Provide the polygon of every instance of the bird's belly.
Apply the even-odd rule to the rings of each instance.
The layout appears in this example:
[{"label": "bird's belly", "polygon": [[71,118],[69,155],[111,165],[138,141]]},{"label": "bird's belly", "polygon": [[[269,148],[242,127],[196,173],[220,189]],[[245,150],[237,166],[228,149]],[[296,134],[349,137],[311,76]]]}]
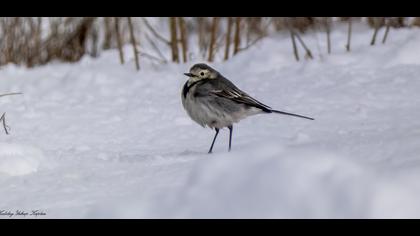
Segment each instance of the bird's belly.
[{"label": "bird's belly", "polygon": [[223,109],[223,107],[217,106],[213,104],[204,101],[204,102],[197,99],[187,99],[183,101],[184,107],[191,119],[203,127],[207,126],[211,128],[218,128],[220,129],[231,125],[252,114],[250,113],[255,113],[244,107],[240,107],[234,111],[230,110]]}]

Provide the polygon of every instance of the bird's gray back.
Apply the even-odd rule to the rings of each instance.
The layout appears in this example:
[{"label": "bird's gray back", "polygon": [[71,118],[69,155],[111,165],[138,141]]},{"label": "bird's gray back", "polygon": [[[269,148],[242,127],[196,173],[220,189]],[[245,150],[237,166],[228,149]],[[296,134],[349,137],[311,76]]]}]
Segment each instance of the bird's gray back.
[{"label": "bird's gray back", "polygon": [[182,104],[191,118],[203,127],[208,126],[212,128],[221,128],[229,126],[250,115],[259,113],[261,111],[247,105],[239,103],[225,97],[218,96],[213,92],[222,91],[228,89],[236,89],[240,91],[234,84],[224,77],[220,77],[216,79],[206,79],[190,84],[187,81],[184,86],[182,96]]}]

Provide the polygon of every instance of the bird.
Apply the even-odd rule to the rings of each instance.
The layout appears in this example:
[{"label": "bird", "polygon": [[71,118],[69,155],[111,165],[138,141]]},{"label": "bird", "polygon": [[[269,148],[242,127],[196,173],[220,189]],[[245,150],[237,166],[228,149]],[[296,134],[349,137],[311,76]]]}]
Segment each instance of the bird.
[{"label": "bird", "polygon": [[275,110],[252,97],[245,92],[241,90],[216,70],[204,63],[193,64],[188,73],[184,73],[188,78],[183,87],[181,96],[182,104],[190,118],[204,128],[208,127],[215,130],[215,134],[208,153],[212,153],[213,147],[220,130],[227,127],[229,130],[229,146],[228,151],[231,151],[232,142],[233,124],[247,117],[258,114],[267,113],[274,113],[302,118],[310,120],[315,120],[313,118],[306,116]]}]

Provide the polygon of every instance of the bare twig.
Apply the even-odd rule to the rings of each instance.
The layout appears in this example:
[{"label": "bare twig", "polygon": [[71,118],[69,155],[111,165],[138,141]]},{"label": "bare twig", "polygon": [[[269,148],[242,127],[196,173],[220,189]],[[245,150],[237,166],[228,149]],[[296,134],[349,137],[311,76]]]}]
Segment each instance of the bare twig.
[{"label": "bare twig", "polygon": [[163,59],[157,57],[145,52],[140,52],[140,55],[145,57],[151,59],[158,61],[158,62],[163,64],[167,63],[167,61]]},{"label": "bare twig", "polygon": [[188,48],[187,37],[187,33],[185,23],[185,21],[183,17],[178,17],[179,26],[180,30],[180,39],[182,48],[183,62],[186,63],[187,61],[187,54]]},{"label": "bare twig", "polygon": [[92,28],[91,33],[91,50],[90,55],[93,57],[97,57],[98,55],[98,30],[94,28]]},{"label": "bare twig", "polygon": [[352,29],[352,17],[349,17],[348,22],[348,35],[347,42],[346,47],[345,45],[347,51],[349,52],[350,50]]},{"label": "bare twig", "polygon": [[291,37],[293,49],[294,54],[297,61],[299,61],[298,49],[297,48],[295,37],[294,33],[291,29],[290,31]]},{"label": "bare twig", "polygon": [[121,64],[124,64],[124,55],[122,47],[122,41],[119,28],[119,18],[117,17],[114,18],[114,23],[116,36],[117,42],[119,53],[120,60]]},{"label": "bare twig", "polygon": [[164,55],[163,54],[159,49],[155,43],[146,32],[145,36],[146,40],[150,43],[153,48],[157,53],[160,57],[163,62],[166,63],[167,63],[167,60],[166,60]]},{"label": "bare twig", "polygon": [[35,37],[35,49],[36,53],[35,53],[38,57],[38,63],[40,62],[41,44],[41,31],[42,19],[41,17],[37,17],[37,27]]},{"label": "bare twig", "polygon": [[132,22],[131,17],[127,17],[128,21],[130,36],[131,41],[133,49],[134,56],[135,60],[136,69],[138,70],[140,69],[139,62],[138,54],[139,54],[137,47],[136,39],[134,35],[134,31]]},{"label": "bare twig", "polygon": [[214,48],[214,54],[217,54],[222,47],[223,45],[224,47],[223,41],[224,43],[225,39],[222,35],[222,37],[217,37],[216,42]]},{"label": "bare twig", "polygon": [[376,40],[376,36],[379,29],[379,27],[375,27],[373,35],[371,40],[370,45],[374,45]]},{"label": "bare twig", "polygon": [[390,20],[388,20],[386,24],[386,28],[383,38],[382,43],[385,44],[387,37],[390,29],[391,23],[390,25]]},{"label": "bare twig", "polygon": [[238,49],[238,52],[245,50],[256,44],[258,42],[266,36],[264,35],[259,36],[258,38],[256,38],[248,43],[246,46]]},{"label": "bare twig", "polygon": [[294,34],[297,38],[305,50],[306,52],[306,56],[311,59],[313,59],[312,53],[311,52],[302,39],[295,31]]},{"label": "bare twig", "polygon": [[236,17],[235,23],[235,27],[234,44],[234,56],[237,52],[238,54],[240,43],[240,31],[241,17]]},{"label": "bare twig", "polygon": [[167,39],[159,34],[150,24],[145,18],[142,18],[142,19],[145,24],[145,25],[151,32],[154,36],[163,42],[168,45],[171,45],[171,42]]},{"label": "bare twig", "polygon": [[374,33],[372,37],[370,45],[374,45],[376,40],[376,37],[380,27],[380,21],[379,23],[380,19],[376,17],[374,19]]},{"label": "bare twig", "polygon": [[[284,19],[284,23],[285,25],[288,29],[290,33],[291,37],[294,54],[297,61],[299,61],[299,57],[298,50],[296,42],[296,38],[298,38],[298,40],[302,40],[300,38],[297,34],[293,28],[292,23],[292,19],[289,17],[288,17]],[[304,41],[300,41],[303,47],[306,49],[306,45],[302,42]],[[307,53],[308,55],[308,50]]]},{"label": "bare twig", "polygon": [[227,22],[227,31],[226,36],[225,51],[224,60],[227,60],[229,58],[229,54],[231,41],[231,37],[232,25],[233,21],[232,17],[228,17]]},{"label": "bare twig", "polygon": [[104,29],[104,40],[102,45],[102,49],[109,49],[111,48],[112,30],[111,19],[113,18],[107,17],[103,17]]},{"label": "bare twig", "polygon": [[176,21],[176,17],[169,17],[169,21],[171,38],[170,45],[171,45],[172,57],[172,61],[178,63],[179,63],[179,54],[178,43],[177,32]]},{"label": "bare twig", "polygon": [[326,20],[325,18],[325,23],[327,38],[327,51],[329,55],[331,52],[331,44],[330,33],[331,27],[328,17]]},{"label": "bare twig", "polygon": [[196,17],[197,21],[196,21],[198,25],[198,44],[200,53],[204,59],[205,55],[206,57],[208,46],[206,41],[206,37],[204,36],[206,31],[206,18],[204,17]]},{"label": "bare twig", "polygon": [[208,61],[211,62],[213,61],[214,56],[214,52],[216,41],[216,37],[218,28],[218,24],[219,18],[217,17],[213,17],[211,32],[210,44],[209,49]]},{"label": "bare twig", "polygon": [[0,118],[0,122],[2,122],[4,130],[5,130],[6,135],[10,134],[8,132],[8,128],[9,128],[6,124],[5,118],[5,114],[4,112]]},{"label": "bare twig", "polygon": [[23,93],[20,92],[16,92],[18,93],[12,93],[0,94],[0,97],[12,95],[19,95]]},{"label": "bare twig", "polygon": [[270,20],[267,24],[266,26],[262,27],[262,32],[259,37],[258,37],[251,41],[250,42],[248,38],[248,40],[247,45],[244,47],[238,49],[238,52],[241,51],[245,50],[249,48],[267,36],[267,34],[266,32],[268,28],[271,24],[272,20]]},{"label": "bare twig", "polygon": [[[0,122],[2,122],[3,126],[4,129],[6,134],[8,135],[9,134],[8,129],[10,129],[10,127],[6,125],[5,114],[7,113],[3,113],[1,117],[0,118]],[[18,92],[16,93],[12,93],[0,94],[0,97],[14,95],[19,95],[23,93]]]}]

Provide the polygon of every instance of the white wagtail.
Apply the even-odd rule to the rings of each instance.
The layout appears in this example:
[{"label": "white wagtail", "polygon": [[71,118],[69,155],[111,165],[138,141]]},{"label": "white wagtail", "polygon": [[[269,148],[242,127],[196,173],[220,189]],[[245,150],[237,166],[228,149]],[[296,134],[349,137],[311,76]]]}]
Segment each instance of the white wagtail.
[{"label": "white wagtail", "polygon": [[239,89],[231,82],[214,69],[204,63],[200,63],[192,66],[189,73],[183,73],[190,78],[183,87],[182,92],[182,103],[189,116],[196,122],[203,127],[207,126],[212,129],[214,128],[216,132],[209,151],[210,154],[220,129],[228,127],[230,131],[229,142],[229,152],[231,148],[233,124],[249,116],[262,113],[275,113],[293,116],[313,120],[313,118],[308,117],[276,110],[258,101]]}]

